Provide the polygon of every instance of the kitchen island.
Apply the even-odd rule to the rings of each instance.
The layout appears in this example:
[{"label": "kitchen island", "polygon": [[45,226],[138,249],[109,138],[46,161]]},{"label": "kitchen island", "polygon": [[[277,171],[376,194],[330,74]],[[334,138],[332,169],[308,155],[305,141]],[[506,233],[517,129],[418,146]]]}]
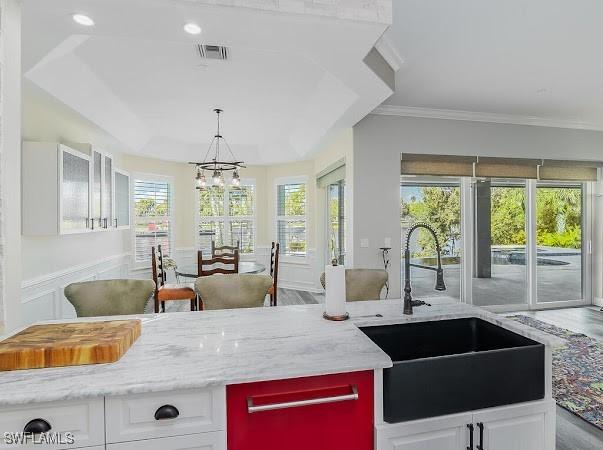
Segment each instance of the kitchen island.
[{"label": "kitchen island", "polygon": [[[50,416],[57,407],[59,422],[81,436],[74,445],[46,448],[66,448],[89,447],[125,449],[124,443],[148,439],[157,441],[158,448],[186,448],[191,435],[211,438],[207,448],[222,449],[226,447],[226,386],[281,380],[296,380],[351,374],[374,373],[374,426],[379,436],[379,427],[390,429],[383,421],[381,373],[393,365],[391,358],[358,328],[363,327],[476,317],[546,345],[545,393],[544,400],[548,408],[551,403],[551,347],[563,344],[560,340],[519,323],[468,305],[452,303],[450,299],[426,299],[434,305],[416,308],[413,316],[402,315],[402,302],[398,300],[347,303],[352,320],[334,323],[322,319],[323,305],[307,305],[252,309],[178,313],[138,316],[142,321],[142,335],[120,361],[111,364],[6,372],[0,373],[0,426],[18,428],[4,431],[21,431],[24,417],[40,416],[45,407]],[[168,407],[161,411],[166,417],[143,418],[145,407],[157,415],[161,407],[175,403],[177,398],[181,403],[180,412],[169,418]],[[554,449],[554,408],[552,430],[549,415],[545,450]],[[381,444],[377,441],[377,447],[406,449],[424,448]],[[172,444],[158,441],[176,438],[185,441]],[[69,428],[69,417],[78,424]],[[200,404],[204,405],[199,412],[194,409]]]}]

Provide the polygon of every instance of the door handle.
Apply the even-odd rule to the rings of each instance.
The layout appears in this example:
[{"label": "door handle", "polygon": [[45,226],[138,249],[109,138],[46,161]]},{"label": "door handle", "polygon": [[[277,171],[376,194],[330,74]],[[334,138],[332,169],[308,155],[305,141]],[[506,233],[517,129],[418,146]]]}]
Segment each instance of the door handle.
[{"label": "door handle", "polygon": [[474,442],[473,431],[474,433],[474,427],[473,423],[467,424],[467,426],[469,430],[469,445],[467,448],[467,450],[473,450]]},{"label": "door handle", "polygon": [[476,424],[479,430],[479,443],[476,448],[478,450],[485,450],[483,444],[484,443],[483,438],[484,430],[484,426],[482,422],[479,422]]},{"label": "door handle", "polygon": [[247,398],[247,405],[248,413],[255,413],[257,412],[292,408],[305,406],[348,401],[354,401],[359,399],[357,385],[351,385],[351,393],[342,395],[321,397],[303,400],[299,400],[286,402],[273,403],[262,405],[255,405],[253,399],[251,396]]},{"label": "door handle", "polygon": [[39,418],[30,421],[26,424],[23,431],[26,433],[30,433],[35,435],[49,432],[52,428],[50,424],[46,420]]},{"label": "door handle", "polygon": [[177,418],[180,414],[178,409],[172,405],[164,405],[159,408],[155,411],[154,418],[157,420],[168,420]]}]

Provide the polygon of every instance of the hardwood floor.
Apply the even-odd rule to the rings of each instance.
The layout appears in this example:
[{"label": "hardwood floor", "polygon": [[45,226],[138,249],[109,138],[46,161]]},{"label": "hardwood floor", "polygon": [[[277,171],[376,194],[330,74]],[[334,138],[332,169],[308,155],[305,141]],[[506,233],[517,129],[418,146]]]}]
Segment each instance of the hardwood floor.
[{"label": "hardwood floor", "polygon": [[[557,411],[557,450],[603,450],[603,431],[585,421],[577,416],[558,406]],[[523,312],[521,313],[572,331],[585,334],[596,339],[603,340],[603,314],[598,307],[580,307],[578,308],[567,308],[552,310]]]},{"label": "hardwood floor", "polygon": [[278,305],[292,305],[311,304],[324,303],[324,294],[320,294],[303,291],[299,291],[290,289],[284,289],[278,288]]}]

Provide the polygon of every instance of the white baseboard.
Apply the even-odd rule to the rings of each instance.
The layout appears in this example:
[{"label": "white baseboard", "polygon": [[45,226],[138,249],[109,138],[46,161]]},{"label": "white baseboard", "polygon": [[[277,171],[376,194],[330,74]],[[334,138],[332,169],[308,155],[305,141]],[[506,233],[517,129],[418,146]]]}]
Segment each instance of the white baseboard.
[{"label": "white baseboard", "polygon": [[603,298],[599,297],[594,297],[593,300],[593,304],[597,306],[603,307]]},{"label": "white baseboard", "polygon": [[23,281],[21,287],[21,293],[23,325],[43,320],[71,318],[75,317],[74,309],[64,296],[63,292],[65,287],[70,284],[76,282],[110,279],[129,278],[131,256],[128,252],[106,258],[93,263],[84,264]]}]

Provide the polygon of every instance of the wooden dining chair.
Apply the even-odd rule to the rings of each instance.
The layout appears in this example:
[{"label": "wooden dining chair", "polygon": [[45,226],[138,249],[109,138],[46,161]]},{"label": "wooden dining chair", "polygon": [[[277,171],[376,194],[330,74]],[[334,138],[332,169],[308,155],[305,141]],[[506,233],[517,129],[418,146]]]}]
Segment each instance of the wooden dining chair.
[{"label": "wooden dining chair", "polygon": [[197,310],[197,296],[194,287],[194,283],[166,283],[167,276],[164,266],[164,258],[161,245],[157,245],[157,250],[153,246],[151,252],[153,281],[155,282],[154,305],[155,313],[158,313],[161,304],[161,311],[165,313],[165,301],[190,300],[191,311]]},{"label": "wooden dining chair", "polygon": [[211,252],[212,258],[219,257],[234,257],[235,251],[239,251],[240,245],[240,241],[237,240],[236,246],[231,246],[223,245],[217,247],[213,239],[211,242]]},{"label": "wooden dining chair", "polygon": [[238,249],[235,249],[232,257],[223,256],[219,256],[208,258],[204,257],[202,251],[198,251],[198,277],[202,277],[217,274],[236,274],[239,270],[239,254]]},{"label": "wooden dining chair", "polygon": [[270,296],[270,306],[277,306],[278,279],[278,275],[279,253],[280,244],[278,243],[272,242],[271,246],[270,267],[270,276],[272,277],[273,283],[268,292]]},{"label": "wooden dining chair", "polygon": [[[382,269],[345,269],[346,301],[350,302],[354,301],[379,300],[382,291],[388,279],[388,272]],[[326,288],[326,283],[324,271],[319,278],[323,288]]]},{"label": "wooden dining chair", "polygon": [[[198,277],[200,278],[210,276],[216,274],[238,274],[239,270],[239,254],[238,249],[234,249],[232,256],[219,256],[208,258],[204,258],[202,251],[198,250]],[[205,310],[205,304],[202,296],[198,294],[198,310]]]},{"label": "wooden dining chair", "polygon": [[65,287],[64,292],[65,297],[74,307],[77,317],[88,317],[139,314],[144,314],[145,307],[155,290],[155,285],[151,280],[125,279],[115,279],[111,280],[101,280],[72,283]]},{"label": "wooden dining chair", "polygon": [[201,277],[196,280],[195,286],[200,298],[204,300],[205,304],[205,309],[210,310],[223,309],[242,308],[263,307],[266,295],[269,288],[272,284],[272,280],[268,275],[246,274],[235,274],[221,275],[217,274],[211,276]]}]

